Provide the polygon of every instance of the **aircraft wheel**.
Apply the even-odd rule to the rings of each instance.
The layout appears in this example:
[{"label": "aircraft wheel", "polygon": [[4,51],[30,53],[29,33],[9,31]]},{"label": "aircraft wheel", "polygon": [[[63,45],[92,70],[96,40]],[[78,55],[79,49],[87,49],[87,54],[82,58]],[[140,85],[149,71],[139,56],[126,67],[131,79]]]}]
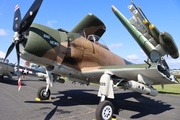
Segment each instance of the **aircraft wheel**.
[{"label": "aircraft wheel", "polygon": [[38,90],[37,95],[37,97],[41,99],[41,100],[45,100],[49,99],[49,98],[51,94],[51,92],[49,88],[46,95],[45,93],[46,89],[46,87],[42,87]]},{"label": "aircraft wheel", "polygon": [[0,79],[3,79],[4,77],[4,75],[0,75]]},{"label": "aircraft wheel", "polygon": [[113,107],[112,103],[106,100],[101,102],[100,102],[96,109],[96,119],[99,120],[110,120],[112,118],[113,112]]}]

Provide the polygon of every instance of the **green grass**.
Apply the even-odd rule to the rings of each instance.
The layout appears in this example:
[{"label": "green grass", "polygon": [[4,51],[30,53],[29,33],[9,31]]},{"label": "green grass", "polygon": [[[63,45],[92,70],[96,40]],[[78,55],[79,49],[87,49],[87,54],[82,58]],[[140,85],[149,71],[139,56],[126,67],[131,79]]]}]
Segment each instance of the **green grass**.
[{"label": "green grass", "polygon": [[[164,89],[162,89],[161,85],[153,85],[154,88],[158,90],[159,93],[169,94],[173,94],[180,95],[180,84],[166,84],[168,85],[164,85]],[[177,80],[180,82],[180,79]]]}]

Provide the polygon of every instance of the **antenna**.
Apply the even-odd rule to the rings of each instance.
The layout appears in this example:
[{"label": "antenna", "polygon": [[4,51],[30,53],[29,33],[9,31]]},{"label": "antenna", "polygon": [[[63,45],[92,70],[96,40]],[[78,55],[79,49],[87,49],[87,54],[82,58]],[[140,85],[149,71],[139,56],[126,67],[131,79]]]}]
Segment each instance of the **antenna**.
[{"label": "antenna", "polygon": [[141,14],[141,12],[136,6],[134,3],[134,0],[132,0],[131,3],[134,7],[141,15],[142,18],[145,19],[147,18],[143,18],[145,17]]},{"label": "antenna", "polygon": [[138,8],[138,9],[144,18],[149,22],[149,21],[144,13],[140,7],[139,5]]}]

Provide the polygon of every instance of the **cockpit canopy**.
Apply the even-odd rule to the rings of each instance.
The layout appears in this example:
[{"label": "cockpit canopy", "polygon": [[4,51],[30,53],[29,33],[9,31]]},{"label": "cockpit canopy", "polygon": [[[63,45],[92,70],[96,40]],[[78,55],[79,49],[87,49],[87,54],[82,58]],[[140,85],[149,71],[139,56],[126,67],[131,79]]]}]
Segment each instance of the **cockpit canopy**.
[{"label": "cockpit canopy", "polygon": [[109,50],[108,47],[100,43],[100,41],[99,41],[102,36],[106,30],[106,26],[105,25],[98,17],[91,13],[89,13],[70,31],[73,33],[77,33],[81,35],[82,36],[95,44],[96,44],[108,50]]},{"label": "cockpit canopy", "polygon": [[109,48],[101,43],[102,42],[99,36],[94,34],[90,34],[92,35],[88,35],[87,39],[95,44],[97,44],[99,46],[104,48],[105,49],[109,50]]},{"label": "cockpit canopy", "polygon": [[92,34],[90,35],[88,35],[87,39],[91,41],[92,42],[99,41],[100,37],[96,35]]},{"label": "cockpit canopy", "polygon": [[78,33],[85,38],[88,39],[89,36],[94,35],[98,35],[96,36],[101,37],[104,33],[106,31],[106,27],[104,23],[96,16],[94,14],[90,13],[91,14],[87,14],[73,29],[69,32],[76,33]]}]

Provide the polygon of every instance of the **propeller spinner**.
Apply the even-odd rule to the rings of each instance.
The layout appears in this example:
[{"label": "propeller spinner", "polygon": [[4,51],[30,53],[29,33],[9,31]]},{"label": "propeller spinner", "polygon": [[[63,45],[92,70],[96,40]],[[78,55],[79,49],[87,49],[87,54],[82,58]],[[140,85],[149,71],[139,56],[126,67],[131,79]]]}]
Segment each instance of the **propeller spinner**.
[{"label": "propeller spinner", "polygon": [[12,51],[14,49],[14,45],[16,47],[17,61],[18,77],[18,90],[21,85],[21,81],[19,71],[20,54],[19,48],[19,44],[25,40],[25,37],[23,33],[28,30],[32,23],[41,5],[43,0],[35,0],[34,2],[29,9],[22,20],[21,19],[21,15],[20,10],[18,5],[15,6],[15,10],[13,24],[13,28],[14,34],[12,43],[9,47],[5,56],[4,62],[6,59]]}]

